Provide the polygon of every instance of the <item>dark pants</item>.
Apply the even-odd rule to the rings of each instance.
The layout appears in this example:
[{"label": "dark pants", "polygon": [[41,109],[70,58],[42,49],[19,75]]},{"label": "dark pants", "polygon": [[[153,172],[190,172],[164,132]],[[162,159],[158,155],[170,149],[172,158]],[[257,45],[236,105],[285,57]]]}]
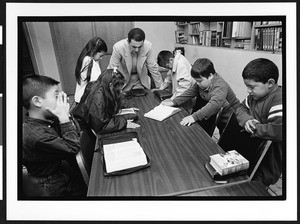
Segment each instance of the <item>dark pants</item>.
[{"label": "dark pants", "polygon": [[55,174],[44,177],[37,177],[31,176],[34,183],[38,184],[40,188],[44,191],[46,196],[53,197],[63,197],[68,198],[72,197],[77,198],[81,198],[86,196],[87,190],[82,178],[79,173],[75,170],[71,168],[71,167],[68,163],[64,163],[61,171]]}]

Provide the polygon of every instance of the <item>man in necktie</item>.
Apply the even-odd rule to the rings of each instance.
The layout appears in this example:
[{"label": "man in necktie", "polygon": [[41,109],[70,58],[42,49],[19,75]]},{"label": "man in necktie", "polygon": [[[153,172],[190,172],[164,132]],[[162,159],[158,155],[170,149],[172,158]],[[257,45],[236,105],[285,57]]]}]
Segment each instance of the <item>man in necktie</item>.
[{"label": "man in necktie", "polygon": [[[128,38],[121,40],[114,44],[112,54],[108,68],[112,68],[116,67],[125,77],[125,84],[123,90],[124,92],[128,91],[132,89],[140,89],[163,88],[163,82],[161,74],[158,70],[158,66],[155,59],[152,49],[152,45],[149,41],[145,40],[145,35],[144,31],[139,28],[135,28],[130,30],[128,34]],[[151,86],[151,77],[155,85],[156,86]]]}]

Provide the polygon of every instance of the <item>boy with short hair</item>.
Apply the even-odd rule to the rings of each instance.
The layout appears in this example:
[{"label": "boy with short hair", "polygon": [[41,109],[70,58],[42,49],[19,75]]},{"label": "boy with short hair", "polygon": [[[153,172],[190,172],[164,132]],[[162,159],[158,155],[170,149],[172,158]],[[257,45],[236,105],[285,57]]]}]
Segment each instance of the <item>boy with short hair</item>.
[{"label": "boy with short hair", "polygon": [[240,103],[235,94],[231,88],[225,80],[215,71],[213,63],[209,59],[205,58],[201,58],[196,60],[191,70],[191,76],[195,79],[196,83],[183,93],[179,96],[174,99],[170,102],[161,102],[165,105],[173,106],[176,105],[180,105],[186,101],[193,98],[198,95],[206,104],[201,108],[183,119],[179,124],[189,126],[197,121],[198,122],[209,119],[213,115],[217,114],[223,106],[222,114],[220,116],[220,121],[217,126],[221,134],[223,130],[231,113],[235,111],[239,104]]},{"label": "boy with short hair", "polygon": [[69,113],[69,109],[70,105],[67,101],[67,95],[63,92],[59,93],[57,81],[49,77],[36,75],[23,78],[23,105],[27,112],[23,125],[23,162],[27,169],[29,174],[34,182],[39,184],[48,196],[72,196],[77,197],[86,195],[85,186],[79,170],[75,170],[65,161],[75,161],[75,155],[80,151],[80,144],[77,129],[74,123],[70,120]]},{"label": "boy with short hair", "polygon": [[249,94],[246,99],[242,102],[237,110],[237,118],[240,126],[244,127],[246,131],[252,134],[253,136],[273,141],[256,173],[254,179],[262,182],[267,186],[274,184],[277,182],[282,172],[282,88],[277,84],[279,73],[277,66],[270,60],[263,58],[259,58],[254,60],[253,60],[247,64],[242,73],[243,78]]},{"label": "boy with short hair", "polygon": [[[191,87],[195,82],[195,81],[191,76],[190,72],[192,67],[188,60],[178,51],[176,51],[174,55],[169,51],[164,50],[164,51],[159,52],[158,56],[157,57],[157,61],[158,65],[167,69],[169,69],[168,75],[165,79],[163,84],[163,88],[167,88],[172,81],[172,96],[168,101],[172,100],[183,93],[185,91]],[[191,111],[193,107],[194,103],[191,99],[183,104],[181,106],[185,108],[187,111],[191,112]]]}]

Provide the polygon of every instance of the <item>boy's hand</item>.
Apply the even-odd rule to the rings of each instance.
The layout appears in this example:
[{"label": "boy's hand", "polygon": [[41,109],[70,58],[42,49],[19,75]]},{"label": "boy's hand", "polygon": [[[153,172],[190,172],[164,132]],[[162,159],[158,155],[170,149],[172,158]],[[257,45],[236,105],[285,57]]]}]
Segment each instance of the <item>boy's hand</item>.
[{"label": "boy's hand", "polygon": [[167,99],[163,101],[162,100],[161,104],[167,106],[174,106],[175,104],[171,101],[173,100]]},{"label": "boy's hand", "polygon": [[259,123],[259,121],[255,119],[251,119],[253,120],[249,120],[246,122],[244,127],[246,131],[252,134],[254,134],[254,133],[256,129],[255,125],[258,123]]},{"label": "boy's hand", "polygon": [[190,116],[188,116],[182,119],[183,120],[179,123],[184,126],[189,126],[194,123],[195,123],[195,121],[193,117],[192,116],[191,114]]},{"label": "boy's hand", "polygon": [[127,124],[126,128],[134,128],[132,129],[140,127],[140,125],[133,122],[131,121],[133,120],[127,120]]},{"label": "boy's hand", "polygon": [[67,101],[67,94],[63,92],[60,92],[58,95],[57,101],[56,108],[54,109],[47,107],[46,110],[47,110],[54,115],[59,119],[60,123],[65,123],[70,121],[69,116],[69,112],[70,106],[68,102]]}]

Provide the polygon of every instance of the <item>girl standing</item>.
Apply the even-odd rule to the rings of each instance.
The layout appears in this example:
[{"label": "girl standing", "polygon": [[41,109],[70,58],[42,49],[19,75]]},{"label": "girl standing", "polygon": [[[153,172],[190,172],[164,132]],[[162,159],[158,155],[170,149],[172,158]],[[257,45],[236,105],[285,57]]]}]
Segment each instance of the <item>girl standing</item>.
[{"label": "girl standing", "polygon": [[106,43],[102,39],[98,37],[95,37],[89,41],[84,48],[78,58],[75,70],[76,84],[75,96],[74,97],[76,103],[79,103],[82,96],[84,92],[84,90],[88,82],[97,80],[97,79],[101,73],[101,70],[98,62],[107,51],[107,47]]}]

